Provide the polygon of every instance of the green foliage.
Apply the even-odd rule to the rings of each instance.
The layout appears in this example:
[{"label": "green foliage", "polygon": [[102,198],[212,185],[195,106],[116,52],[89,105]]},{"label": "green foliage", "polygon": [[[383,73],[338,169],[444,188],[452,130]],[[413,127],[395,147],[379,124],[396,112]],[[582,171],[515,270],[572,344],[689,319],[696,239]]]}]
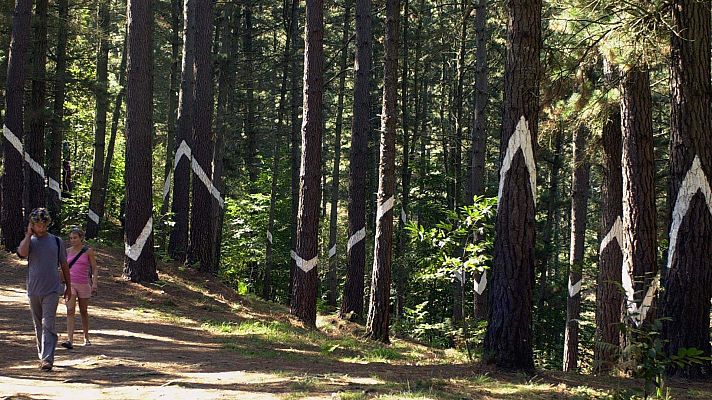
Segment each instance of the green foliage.
[{"label": "green foliage", "polygon": [[711,360],[711,357],[704,356],[703,351],[696,348],[680,348],[676,354],[667,354],[664,349],[667,341],[663,339],[661,334],[663,323],[668,318],[658,318],[649,326],[645,324],[641,327],[635,327],[623,323],[621,330],[627,339],[627,344],[622,353],[623,359],[635,377],[644,379],[644,398],[648,399],[651,395],[658,399],[672,399],[665,378],[665,374],[669,367],[676,367],[680,368],[688,366],[700,365]]}]

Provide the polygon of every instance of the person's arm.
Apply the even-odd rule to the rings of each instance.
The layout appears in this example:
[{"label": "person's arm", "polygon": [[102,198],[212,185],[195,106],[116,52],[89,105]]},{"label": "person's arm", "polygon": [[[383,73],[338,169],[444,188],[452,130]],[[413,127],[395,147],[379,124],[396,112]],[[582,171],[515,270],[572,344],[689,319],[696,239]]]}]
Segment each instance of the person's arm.
[{"label": "person's arm", "polygon": [[32,227],[32,223],[29,223],[26,231],[25,236],[18,247],[17,252],[19,256],[24,258],[28,257],[29,253],[30,244],[33,233]]},{"label": "person's arm", "polygon": [[92,270],[92,291],[96,293],[98,286],[98,266],[96,261],[96,257],[93,248],[88,248],[87,255],[89,259]]},{"label": "person's arm", "polygon": [[64,296],[65,301],[68,301],[71,296],[71,283],[70,270],[67,262],[64,258],[60,263],[61,270],[64,277],[65,284],[66,284]]}]

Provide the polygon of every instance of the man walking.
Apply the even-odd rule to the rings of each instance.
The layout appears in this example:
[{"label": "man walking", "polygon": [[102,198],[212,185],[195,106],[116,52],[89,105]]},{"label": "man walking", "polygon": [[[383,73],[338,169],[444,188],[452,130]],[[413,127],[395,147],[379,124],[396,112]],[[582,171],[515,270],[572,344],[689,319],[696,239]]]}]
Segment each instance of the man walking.
[{"label": "man walking", "polygon": [[17,250],[19,256],[28,258],[27,292],[35,328],[40,369],[44,371],[51,371],[53,367],[55,349],[58,339],[55,323],[58,300],[58,295],[62,294],[62,287],[57,267],[60,266],[66,285],[63,298],[68,299],[71,293],[70,275],[68,266],[65,246],[60,238],[48,233],[47,228],[51,220],[49,213],[45,208],[37,208],[32,211],[26,233]]}]

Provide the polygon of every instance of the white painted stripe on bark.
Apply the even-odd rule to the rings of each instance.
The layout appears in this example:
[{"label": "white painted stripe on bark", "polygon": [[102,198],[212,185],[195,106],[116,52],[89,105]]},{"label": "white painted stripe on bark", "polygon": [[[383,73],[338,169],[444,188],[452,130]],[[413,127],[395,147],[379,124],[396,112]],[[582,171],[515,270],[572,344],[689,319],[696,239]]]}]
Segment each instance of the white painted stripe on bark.
[{"label": "white painted stripe on bark", "polygon": [[576,284],[572,285],[571,278],[569,275],[568,287],[568,291],[569,297],[574,297],[580,292],[582,283],[582,280],[579,280]]},{"label": "white painted stripe on bark", "polygon": [[480,281],[478,283],[475,279],[474,282],[474,289],[477,293],[478,295],[482,295],[485,290],[487,286],[488,281],[487,278],[487,270],[485,270],[482,274],[480,278]]},{"label": "white painted stripe on bark", "polygon": [[330,258],[335,257],[337,249],[335,244],[333,247],[329,249],[328,253],[328,257]]},{"label": "white painted stripe on bark", "polygon": [[309,260],[306,260],[302,258],[293,250],[289,252],[293,260],[294,259],[297,266],[306,273],[308,272],[316,266],[318,262],[318,256],[315,257]]},{"label": "white painted stripe on bark", "polygon": [[529,174],[529,178],[532,197],[536,206],[536,165],[534,160],[533,149],[530,131],[526,119],[522,115],[515,129],[514,133],[510,136],[500,172],[500,178],[498,196],[498,209],[500,204],[507,173],[511,168],[515,156],[518,150],[522,151],[527,169]]},{"label": "white painted stripe on bark", "polygon": [[[214,186],[212,181],[205,172],[198,162],[192,156],[192,151],[184,139],[181,143],[176,151],[174,166],[174,170],[176,169],[182,157],[188,158],[190,162],[192,170],[200,180],[206,187],[211,195],[217,200],[221,208],[224,208],[224,200],[219,190]],[[164,189],[163,196],[165,201],[166,198],[170,189],[170,184],[171,173],[164,184]]]},{"label": "white painted stripe on bark", "polygon": [[347,250],[350,251],[353,246],[354,246],[364,239],[366,235],[366,232],[365,227],[363,227],[355,233],[349,238],[347,246]]},{"label": "white painted stripe on bark", "polygon": [[267,231],[267,238],[270,243],[273,243],[273,237],[271,232],[269,231]]},{"label": "white painted stripe on bark", "polygon": [[48,177],[48,184],[49,188],[57,193],[59,199],[61,199],[61,193],[62,195],[60,183],[50,177]]},{"label": "white painted stripe on bark", "polygon": [[453,271],[453,273],[454,277],[458,279],[460,282],[464,284],[464,273],[462,269],[461,269]]},{"label": "white painted stripe on bark", "polygon": [[45,172],[43,167],[33,159],[32,158],[29,153],[25,153],[24,156],[25,160],[28,164],[32,170],[33,170],[43,179],[45,179]]},{"label": "white painted stripe on bark", "polygon": [[379,206],[377,210],[377,215],[376,219],[377,221],[381,219],[385,214],[393,208],[394,204],[394,196],[391,196],[391,197],[381,204]]},{"label": "white painted stripe on bark", "polygon": [[405,224],[407,223],[407,217],[404,209],[402,207],[401,210],[401,219],[404,225]]},{"label": "white painted stripe on bark", "polygon": [[648,289],[644,298],[641,305],[640,310],[638,317],[637,325],[640,325],[645,319],[654,299],[654,297],[659,287],[659,277],[660,276],[656,275],[653,281]]},{"label": "white painted stripe on bark", "polygon": [[22,156],[24,156],[24,152],[23,145],[20,139],[10,131],[10,129],[5,125],[3,125],[3,134],[4,136],[13,146],[20,154]]},{"label": "white painted stripe on bark", "polygon": [[88,209],[88,216],[94,223],[98,225],[100,220],[100,219],[99,215],[95,213],[92,209]]},{"label": "white painted stripe on bark", "polygon": [[199,164],[197,160],[193,158],[191,164],[194,172],[201,181],[206,187],[211,195],[217,200],[221,208],[224,207],[224,201],[219,191],[215,187],[210,179]]},{"label": "white painted stripe on bark", "polygon": [[623,248],[622,218],[618,216],[611,228],[602,241],[599,250],[599,254],[603,252],[603,251],[614,239],[617,240],[618,244],[621,249]]},{"label": "white painted stripe on bark", "polygon": [[670,232],[669,248],[668,253],[667,268],[670,269],[677,249],[677,245],[679,230],[683,220],[689,209],[692,200],[698,191],[701,191],[705,198],[709,210],[712,215],[712,192],[709,181],[706,176],[702,168],[700,158],[696,155],[690,169],[687,173],[679,189],[672,215],[672,222]]},{"label": "white painted stripe on bark", "polygon": [[163,201],[166,202],[170,191],[172,174],[173,174],[172,169],[168,174],[164,183],[163,194]]},{"label": "white painted stripe on bark", "polygon": [[621,284],[625,292],[625,299],[629,313],[634,315],[638,312],[638,308],[634,297],[635,291],[633,285],[633,280],[631,274],[628,269],[624,266],[622,269],[622,280]]},{"label": "white painted stripe on bark", "polygon": [[3,125],[3,134],[4,136],[20,154],[20,155],[29,165],[43,180],[47,179],[47,186],[58,194],[58,196],[61,200],[61,188],[58,182],[51,177],[47,177],[44,168],[32,158],[29,154],[25,152],[22,141],[15,135],[11,131],[6,125]]},{"label": "white painted stripe on bark", "polygon": [[129,245],[128,243],[125,243],[125,255],[135,261],[139,258],[146,243],[152,232],[152,217],[149,218],[146,224],[133,245]]}]

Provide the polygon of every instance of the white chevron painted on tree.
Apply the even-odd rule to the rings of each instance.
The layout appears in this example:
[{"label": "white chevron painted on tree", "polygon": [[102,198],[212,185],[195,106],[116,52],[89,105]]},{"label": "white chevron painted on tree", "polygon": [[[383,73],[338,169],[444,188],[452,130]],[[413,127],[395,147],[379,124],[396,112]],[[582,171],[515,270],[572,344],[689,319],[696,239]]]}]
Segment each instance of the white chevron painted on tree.
[{"label": "white chevron painted on tree", "polygon": [[506,177],[512,165],[516,153],[520,150],[522,151],[527,169],[529,174],[529,178],[532,197],[535,205],[536,203],[536,165],[534,160],[533,149],[530,130],[526,119],[522,115],[515,129],[514,133],[510,136],[500,172],[500,178],[498,196],[498,209],[501,202],[502,194]]},{"label": "white chevron painted on tree", "polygon": [[706,176],[702,168],[700,158],[696,155],[690,169],[687,173],[679,189],[672,215],[672,223],[671,223],[667,268],[670,270],[677,247],[678,236],[680,227],[685,216],[688,212],[693,198],[699,190],[701,191],[706,201],[710,214],[712,214],[712,192],[709,181]]},{"label": "white chevron painted on tree", "polygon": [[474,290],[476,291],[478,295],[482,295],[485,290],[487,286],[488,281],[487,278],[487,270],[484,270],[482,274],[479,283],[476,279],[472,279],[474,280]]},{"label": "white chevron painted on tree", "polygon": [[353,246],[354,246],[364,239],[366,235],[366,232],[365,227],[363,227],[351,236],[348,241],[347,247],[347,251],[350,251]]},{"label": "white chevron painted on tree", "polygon": [[316,266],[318,262],[318,256],[315,257],[309,260],[302,259],[293,249],[290,253],[292,259],[294,259],[297,266],[306,273],[308,272]]},{"label": "white chevron painted on tree", "polygon": [[[222,209],[224,206],[224,201],[218,189],[213,184],[211,180],[197,161],[192,156],[192,151],[184,139],[176,151],[174,163],[174,172],[183,157],[186,157],[190,162],[192,170],[200,180],[206,187],[211,195],[217,200]],[[163,196],[164,202],[167,201],[167,197],[170,190],[172,172],[171,174],[170,172],[164,184]]]},{"label": "white chevron painted on tree", "polygon": [[139,258],[146,243],[152,232],[152,217],[149,218],[146,224],[133,245],[129,245],[128,243],[125,243],[125,255],[135,261]]},{"label": "white chevron painted on tree", "polygon": [[622,250],[623,247],[623,239],[622,224],[622,220],[620,216],[618,216],[615,221],[611,228],[601,242],[599,254],[615,239]]},{"label": "white chevron painted on tree", "polygon": [[572,277],[569,277],[568,286],[568,291],[569,297],[573,297],[577,295],[580,292],[582,284],[582,280],[580,280],[575,284],[572,285],[571,278]]}]

